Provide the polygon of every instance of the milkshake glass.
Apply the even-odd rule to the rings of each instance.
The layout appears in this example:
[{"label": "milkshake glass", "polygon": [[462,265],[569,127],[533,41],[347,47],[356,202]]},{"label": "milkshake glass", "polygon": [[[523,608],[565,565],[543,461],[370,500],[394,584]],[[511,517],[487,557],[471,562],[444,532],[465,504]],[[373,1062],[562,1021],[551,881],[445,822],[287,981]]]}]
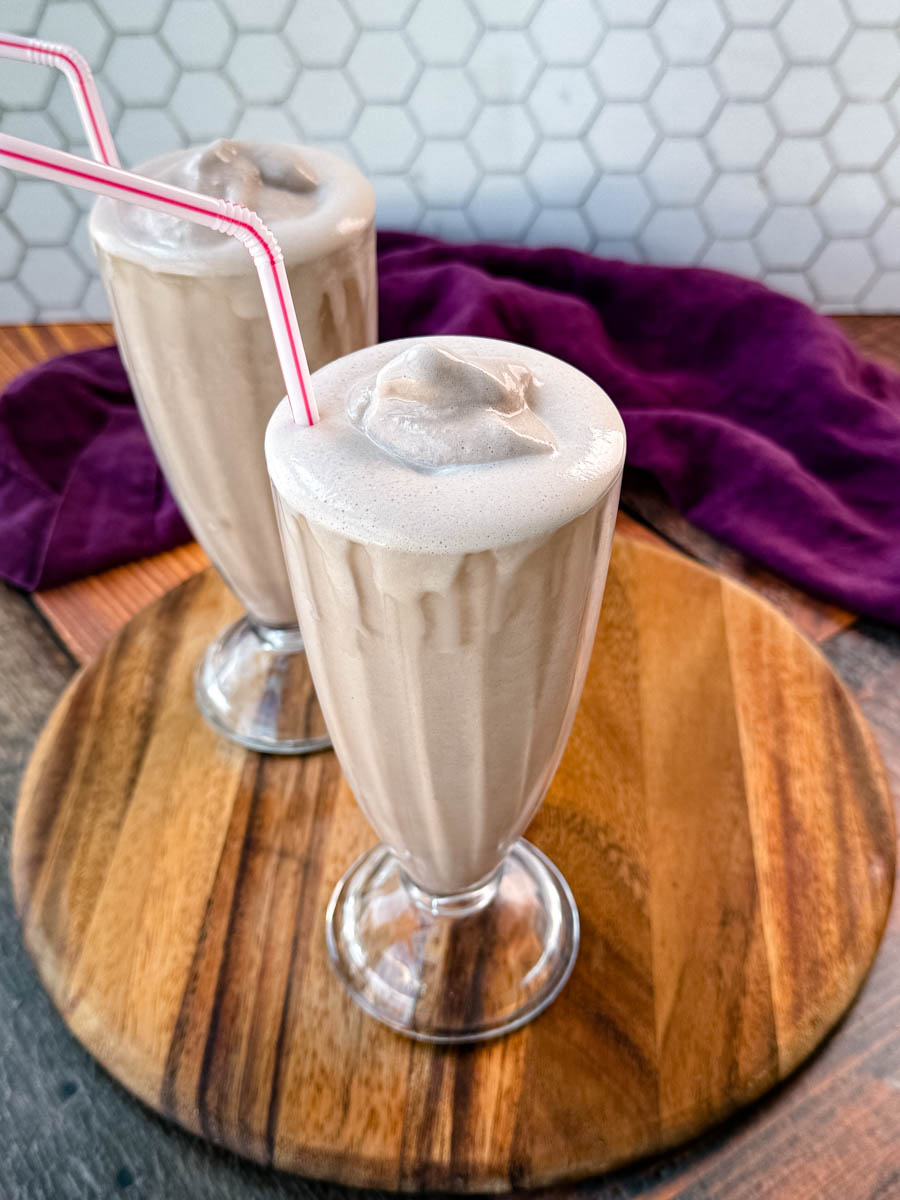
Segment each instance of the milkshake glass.
[{"label": "milkshake glass", "polygon": [[[254,263],[242,245],[218,232],[161,213],[102,198],[95,203],[90,222],[91,237],[112,310],[118,343],[143,421],[168,482],[192,531],[248,613],[214,640],[197,669],[195,692],[201,711],[221,732],[252,749],[286,753],[320,749],[330,740],[313,690],[281,551],[263,450],[264,427],[285,390]],[[311,370],[375,341],[377,313],[373,190],[361,173],[334,154],[317,148],[220,141],[208,146],[166,154],[137,168],[142,174],[252,208],[278,237]]]},{"label": "milkshake glass", "polygon": [[322,417],[313,429],[297,426],[283,402],[267,426],[266,454],[290,579],[321,703],[344,774],[381,843],[351,867],[334,892],[327,918],[328,945],[336,971],[359,1004],[393,1028],[426,1041],[475,1041],[517,1028],[549,1004],[568,978],[578,949],[578,912],[562,875],[521,836],[542,800],[563,753],[585,677],[607,572],[625,449],[622,421],[604,391],[579,371],[545,354],[506,342],[450,336],[389,343],[358,352],[317,372],[312,381]]}]

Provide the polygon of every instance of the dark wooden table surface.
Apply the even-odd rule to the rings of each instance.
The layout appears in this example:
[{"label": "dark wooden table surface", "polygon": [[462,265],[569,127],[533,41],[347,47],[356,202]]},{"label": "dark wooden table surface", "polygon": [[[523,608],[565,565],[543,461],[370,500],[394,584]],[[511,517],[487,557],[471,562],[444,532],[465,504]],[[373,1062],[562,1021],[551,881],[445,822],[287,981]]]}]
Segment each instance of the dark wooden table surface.
[{"label": "dark wooden table surface", "polygon": [[[57,1017],[22,946],[5,871],[0,878],[0,1200],[58,1200],[124,1196],[172,1200],[349,1196],[345,1189],[276,1174],[242,1162],[174,1128],[131,1098],[80,1048]],[[791,1200],[893,1200],[900,1198],[900,912],[895,902],[881,952],[858,1001],[833,1036],[798,1074],[757,1105],[678,1151],[551,1194],[560,1198],[742,1200],[773,1197]],[[749,583],[783,609],[821,648],[855,693],[879,740],[896,797],[900,796],[900,632],[814,600],[686,525],[650,486],[634,482],[622,500],[630,516],[691,555]],[[36,736],[76,663],[30,598],[0,585],[0,848],[6,860],[18,783]],[[0,386],[30,364],[59,352],[109,340],[105,326],[0,329]],[[900,318],[858,317],[840,319],[847,331],[868,353],[900,362]]]}]

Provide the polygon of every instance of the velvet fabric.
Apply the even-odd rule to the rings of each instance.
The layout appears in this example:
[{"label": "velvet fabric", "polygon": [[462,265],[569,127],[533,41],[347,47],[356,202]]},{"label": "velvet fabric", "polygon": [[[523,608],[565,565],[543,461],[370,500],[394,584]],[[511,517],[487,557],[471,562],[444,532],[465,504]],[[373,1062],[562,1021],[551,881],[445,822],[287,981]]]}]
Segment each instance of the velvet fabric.
[{"label": "velvet fabric", "polygon": [[[503,338],[536,347],[574,364],[606,389],[622,413],[628,432],[628,467],[652,474],[675,507],[697,526],[811,591],[861,613],[900,624],[900,374],[862,358],[832,321],[760,284],[714,271],[634,265],[561,249],[536,250],[483,244],[457,245],[410,234],[384,233],[379,236],[380,335],[383,340],[419,334],[458,333]],[[189,537],[143,433],[116,349],[108,348],[64,356],[23,375],[0,397],[0,576],[25,589],[44,587],[172,546]]]}]

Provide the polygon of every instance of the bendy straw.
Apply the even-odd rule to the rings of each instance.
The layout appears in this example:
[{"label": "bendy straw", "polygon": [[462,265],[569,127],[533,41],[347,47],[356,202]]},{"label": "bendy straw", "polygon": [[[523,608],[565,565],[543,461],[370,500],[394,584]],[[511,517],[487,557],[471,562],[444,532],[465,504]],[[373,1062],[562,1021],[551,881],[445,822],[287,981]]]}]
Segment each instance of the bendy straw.
[{"label": "bendy straw", "polygon": [[0,164],[23,172],[189,220],[237,238],[249,250],[258,273],[294,420],[312,425],[319,419],[306,358],[278,240],[255,213],[243,206],[222,199],[206,196],[113,166],[95,162],[9,135],[0,133]]}]

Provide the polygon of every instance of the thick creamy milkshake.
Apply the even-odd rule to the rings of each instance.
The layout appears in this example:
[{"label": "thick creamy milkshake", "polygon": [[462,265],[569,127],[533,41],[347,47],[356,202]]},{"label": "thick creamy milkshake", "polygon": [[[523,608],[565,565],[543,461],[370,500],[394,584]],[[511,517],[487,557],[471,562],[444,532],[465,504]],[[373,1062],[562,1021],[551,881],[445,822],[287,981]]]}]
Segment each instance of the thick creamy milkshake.
[{"label": "thick creamy milkshake", "polygon": [[[257,274],[246,248],[225,235],[151,210],[100,198],[89,222],[94,246],[112,309],[118,341],[144,422],[167,479],[194,534],[258,626],[278,629],[295,625],[296,616],[283,563],[262,447],[265,426],[284,389]],[[137,168],[141,173],[201,193],[217,196],[254,209],[279,240],[311,370],[374,341],[376,336],[376,294],[373,191],[353,165],[322,149],[224,141],[209,146],[167,154]],[[211,691],[226,689],[236,673],[227,661],[216,666]],[[226,713],[214,718],[224,725]]]},{"label": "thick creamy milkshake", "polygon": [[[284,403],[270,421],[265,443],[289,572],[320,701],[343,769],[364,812],[430,911],[493,893],[503,858],[529,822],[548,787],[568,737],[587,667],[608,565],[625,445],[622,421],[604,392],[580,372],[544,354],[507,343],[471,338],[444,337],[375,346],[328,366],[313,378],[322,419],[312,430],[295,426]],[[377,1012],[382,980],[361,1003],[391,1023],[409,1029],[403,1014]],[[371,877],[354,898],[360,922],[372,884]]]}]

